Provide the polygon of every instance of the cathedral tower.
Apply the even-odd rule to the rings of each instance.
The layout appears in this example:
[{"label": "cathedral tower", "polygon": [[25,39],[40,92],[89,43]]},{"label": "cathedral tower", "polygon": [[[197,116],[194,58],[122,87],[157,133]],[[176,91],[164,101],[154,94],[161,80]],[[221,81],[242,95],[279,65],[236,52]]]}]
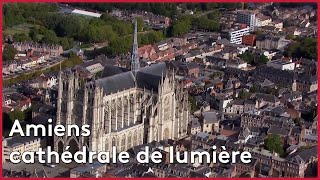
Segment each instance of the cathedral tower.
[{"label": "cathedral tower", "polygon": [[139,71],[140,67],[139,57],[138,53],[138,49],[137,32],[137,21],[135,18],[135,26],[134,31],[133,44],[132,48],[131,63],[131,70],[136,76],[136,72]]}]

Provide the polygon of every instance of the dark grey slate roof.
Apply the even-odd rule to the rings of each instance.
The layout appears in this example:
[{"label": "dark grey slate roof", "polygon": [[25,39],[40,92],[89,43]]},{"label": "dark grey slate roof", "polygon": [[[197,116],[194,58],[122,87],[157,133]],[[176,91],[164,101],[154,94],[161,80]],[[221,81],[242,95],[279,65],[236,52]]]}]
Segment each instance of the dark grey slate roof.
[{"label": "dark grey slate roof", "polygon": [[102,73],[109,74],[109,76],[103,76],[103,78],[96,80],[95,79],[95,84],[103,87],[105,94],[109,94],[128,89],[132,88],[136,86],[141,88],[145,88],[149,90],[158,91],[158,86],[161,80],[161,77],[165,76],[168,71],[165,63],[160,63],[145,67],[141,69],[137,72],[136,77],[131,71],[123,72],[124,69],[122,68],[111,66],[106,66],[104,72]]},{"label": "dark grey slate roof", "polygon": [[318,151],[317,153],[318,146],[314,146],[314,147],[309,148],[302,151],[297,152],[290,155],[286,158],[288,160],[294,162],[299,162],[303,161],[305,162],[309,162],[309,161],[312,157],[317,158]]},{"label": "dark grey slate roof", "polygon": [[106,65],[104,68],[103,72],[102,73],[102,77],[106,77],[111,76],[125,72],[130,71],[127,69],[111,65]]},{"label": "dark grey slate roof", "polygon": [[166,74],[168,69],[167,70],[167,66],[166,63],[162,62],[162,63],[155,64],[141,68],[139,72],[142,72],[148,74],[156,75],[161,77],[162,73],[164,75]]},{"label": "dark grey slate roof", "polygon": [[198,118],[193,118],[190,123],[191,124],[191,128],[194,128],[201,127],[200,122],[199,124]]},{"label": "dark grey slate roof", "polygon": [[265,101],[274,103],[280,100],[275,96],[271,94],[256,93],[255,96],[257,99],[263,99]]},{"label": "dark grey slate roof", "polygon": [[130,72],[126,72],[122,73],[112,76],[100,79],[99,79],[95,81],[96,85],[104,87],[103,88],[105,93],[108,94],[114,93],[118,91],[123,91],[121,90],[129,89],[135,87],[135,79],[131,71]]},{"label": "dark grey slate roof", "polygon": [[285,136],[288,135],[290,130],[287,128],[276,126],[271,126],[268,131],[268,133],[273,134],[277,134]]},{"label": "dark grey slate roof", "polygon": [[219,118],[217,112],[204,112],[203,115],[204,119],[204,123],[215,123],[219,122]]},{"label": "dark grey slate roof", "polygon": [[161,80],[161,74],[160,76],[152,74],[150,74],[142,72],[138,72],[137,75],[136,79],[137,81],[137,86],[141,88],[145,88],[149,90],[152,90],[156,92],[158,91],[158,86]]}]

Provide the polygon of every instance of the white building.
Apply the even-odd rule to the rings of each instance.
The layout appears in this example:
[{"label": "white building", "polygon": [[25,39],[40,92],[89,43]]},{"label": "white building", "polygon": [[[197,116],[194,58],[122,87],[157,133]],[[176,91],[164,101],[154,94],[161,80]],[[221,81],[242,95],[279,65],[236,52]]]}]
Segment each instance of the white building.
[{"label": "white building", "polygon": [[91,12],[77,9],[75,9],[70,13],[75,14],[87,16],[98,18],[100,18],[102,14],[98,13]]},{"label": "white building", "polygon": [[295,63],[291,61],[275,60],[273,61],[271,61],[267,62],[267,66],[270,67],[272,67],[276,69],[285,70],[294,70],[295,68]]},{"label": "white building", "polygon": [[243,28],[239,26],[233,29],[228,30],[228,32],[223,32],[225,33],[221,35],[223,36],[231,42],[229,43],[240,44],[242,43],[242,36],[248,34],[249,34],[250,30],[250,28],[248,26],[244,28]]},{"label": "white building", "polygon": [[219,126],[220,118],[217,112],[209,111],[211,112],[205,112],[202,114],[204,119],[203,120],[203,126],[202,131],[206,133],[217,132],[215,133],[219,132]]},{"label": "white building", "polygon": [[265,26],[269,25],[272,21],[271,17],[270,16],[266,16],[262,14],[257,14],[256,19],[256,25],[254,25],[258,27]]},{"label": "white building", "polygon": [[229,67],[238,69],[242,69],[247,68],[247,63],[240,59],[229,59],[227,60],[226,61],[226,67]]},{"label": "white building", "polygon": [[237,12],[237,21],[238,23],[242,23],[248,25],[250,29],[250,32],[254,31],[254,30],[256,23],[256,18],[255,13],[248,11],[241,11]]}]

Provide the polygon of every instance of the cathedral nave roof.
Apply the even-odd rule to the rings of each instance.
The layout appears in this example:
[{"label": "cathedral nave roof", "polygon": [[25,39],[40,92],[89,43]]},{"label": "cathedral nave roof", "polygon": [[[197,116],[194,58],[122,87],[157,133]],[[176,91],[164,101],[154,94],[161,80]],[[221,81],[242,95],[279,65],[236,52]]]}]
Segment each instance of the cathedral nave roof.
[{"label": "cathedral nave roof", "polygon": [[102,86],[106,94],[116,93],[118,91],[122,91],[127,89],[134,88],[137,84],[137,87],[141,88],[145,88],[149,90],[152,90],[156,92],[158,91],[158,86],[161,80],[161,77],[164,77],[168,70],[167,69],[166,63],[157,63],[159,64],[154,64],[140,69],[135,76],[131,71],[123,72],[123,68],[116,67],[106,66],[104,70],[104,74],[106,72],[109,74],[115,74],[110,76],[104,77],[95,81],[96,84]]}]

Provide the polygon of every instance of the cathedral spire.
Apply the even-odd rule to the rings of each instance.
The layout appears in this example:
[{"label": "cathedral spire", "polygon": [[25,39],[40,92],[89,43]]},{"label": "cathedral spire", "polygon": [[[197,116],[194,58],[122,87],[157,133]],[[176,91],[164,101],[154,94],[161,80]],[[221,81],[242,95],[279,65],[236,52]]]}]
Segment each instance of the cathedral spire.
[{"label": "cathedral spire", "polygon": [[135,76],[136,74],[136,72],[139,71],[140,67],[139,57],[138,53],[138,49],[137,32],[137,21],[135,18],[135,26],[134,31],[133,44],[131,58],[131,70],[134,74]]}]

